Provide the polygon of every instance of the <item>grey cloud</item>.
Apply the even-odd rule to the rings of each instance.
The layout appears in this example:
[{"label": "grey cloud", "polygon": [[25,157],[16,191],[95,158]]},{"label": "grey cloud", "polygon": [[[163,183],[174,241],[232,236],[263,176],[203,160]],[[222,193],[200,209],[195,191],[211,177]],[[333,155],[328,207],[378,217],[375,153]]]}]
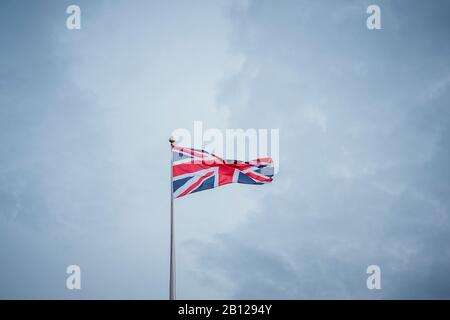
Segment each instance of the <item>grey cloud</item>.
[{"label": "grey cloud", "polygon": [[[233,13],[232,18],[236,25],[234,47],[245,56],[245,65],[239,74],[223,83],[219,104],[232,110],[232,123],[236,126],[250,127],[257,126],[280,128],[281,143],[280,172],[270,190],[271,196],[262,198],[259,208],[248,221],[233,232],[218,240],[220,247],[230,248],[227,255],[210,247],[198,254],[200,261],[212,260],[227,256],[218,269],[234,284],[227,294],[237,298],[259,297],[276,298],[448,298],[448,283],[445,270],[449,263],[448,139],[449,115],[447,106],[449,97],[445,79],[448,75],[448,12],[446,2],[435,3],[391,1],[381,1],[383,30],[370,33],[365,27],[365,9],[370,2],[351,1],[344,3],[332,1],[310,2],[306,1],[286,2],[280,5],[264,1],[251,3],[247,10]],[[292,285],[285,291],[259,290],[265,279],[273,278],[272,270],[260,269],[265,277],[252,277],[261,260],[250,255],[239,269],[225,266],[239,263],[248,248],[265,251],[268,261],[273,260],[292,269],[272,268],[292,279]],[[371,292],[365,288],[366,266],[376,263],[382,267],[383,290]],[[234,243],[245,243],[242,249]],[[280,188],[284,191],[277,194],[275,188]]]}]

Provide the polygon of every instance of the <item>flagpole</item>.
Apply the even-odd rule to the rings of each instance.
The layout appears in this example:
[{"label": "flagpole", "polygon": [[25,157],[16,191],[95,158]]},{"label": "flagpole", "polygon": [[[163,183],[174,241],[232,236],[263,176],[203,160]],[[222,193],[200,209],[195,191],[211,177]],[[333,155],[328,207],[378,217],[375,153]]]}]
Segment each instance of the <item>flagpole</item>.
[{"label": "flagpole", "polygon": [[171,150],[170,173],[170,186],[171,184],[170,193],[170,277],[169,300],[176,300],[176,279],[175,256],[175,248],[174,227],[173,194],[173,159],[172,150],[173,146],[172,146],[175,141],[175,139],[171,136],[169,139]]}]

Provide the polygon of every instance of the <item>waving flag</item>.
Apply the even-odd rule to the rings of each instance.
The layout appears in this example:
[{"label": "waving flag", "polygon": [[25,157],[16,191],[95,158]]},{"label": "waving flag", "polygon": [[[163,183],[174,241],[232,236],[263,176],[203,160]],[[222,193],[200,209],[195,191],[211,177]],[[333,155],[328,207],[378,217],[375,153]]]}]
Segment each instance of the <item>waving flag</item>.
[{"label": "waving flag", "polygon": [[271,182],[274,173],[273,166],[272,158],[262,158],[246,162],[234,160],[224,160],[203,150],[180,147],[172,144],[172,187],[173,197],[178,198],[193,193],[232,183],[253,184],[258,185]]}]

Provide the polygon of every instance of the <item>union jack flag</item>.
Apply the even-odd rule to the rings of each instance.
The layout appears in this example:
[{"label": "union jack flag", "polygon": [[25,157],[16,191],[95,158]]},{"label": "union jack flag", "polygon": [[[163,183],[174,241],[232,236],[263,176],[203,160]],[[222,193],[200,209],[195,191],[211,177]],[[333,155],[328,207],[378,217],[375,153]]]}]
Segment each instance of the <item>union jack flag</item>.
[{"label": "union jack flag", "polygon": [[193,193],[232,183],[253,184],[258,185],[271,182],[274,172],[272,158],[262,158],[250,161],[224,160],[215,155],[202,150],[180,147],[172,144],[172,190],[174,199]]}]

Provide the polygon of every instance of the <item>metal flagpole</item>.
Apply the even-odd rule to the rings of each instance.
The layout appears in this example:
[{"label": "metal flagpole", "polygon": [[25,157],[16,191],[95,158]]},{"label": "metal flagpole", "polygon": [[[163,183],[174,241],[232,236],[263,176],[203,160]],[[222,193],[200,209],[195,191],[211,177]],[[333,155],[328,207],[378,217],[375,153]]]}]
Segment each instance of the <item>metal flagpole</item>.
[{"label": "metal flagpole", "polygon": [[170,281],[169,296],[170,300],[176,300],[176,279],[175,258],[175,248],[174,227],[174,223],[173,200],[173,168],[172,170],[173,164],[173,156],[172,151],[173,147],[172,145],[175,141],[174,137],[170,137],[169,140],[171,148],[170,174],[170,183],[171,187],[170,200]]}]

